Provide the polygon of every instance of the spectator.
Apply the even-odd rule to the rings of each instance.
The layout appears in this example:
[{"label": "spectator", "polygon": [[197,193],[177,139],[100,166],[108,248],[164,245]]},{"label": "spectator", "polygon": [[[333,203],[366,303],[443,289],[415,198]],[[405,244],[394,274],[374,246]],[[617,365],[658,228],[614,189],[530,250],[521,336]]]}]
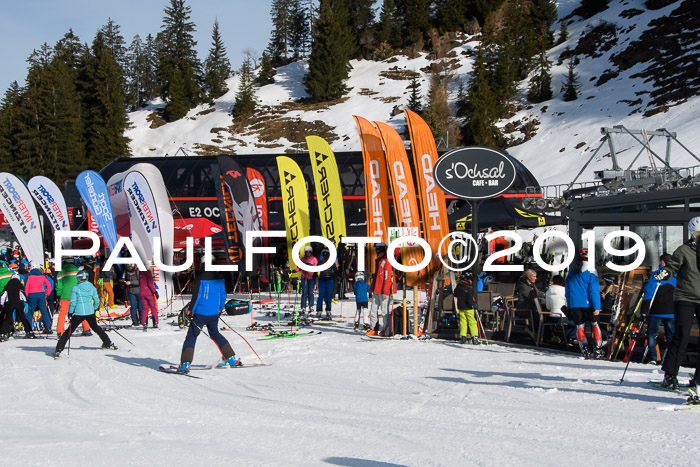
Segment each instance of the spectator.
[{"label": "spectator", "polygon": [[151,313],[153,322],[153,329],[158,328],[159,321],[158,312],[156,301],[158,298],[158,294],[155,287],[153,276],[153,265],[152,263],[146,271],[139,271],[138,277],[139,283],[139,294],[142,306],[141,313],[141,321],[144,331],[147,331],[147,326],[149,309]]},{"label": "spectator", "polygon": [[459,317],[459,323],[460,343],[464,344],[468,341],[467,334],[471,335],[471,343],[478,346],[480,342],[478,335],[478,329],[477,320],[475,315],[476,311],[476,301],[472,292],[473,288],[472,286],[473,276],[470,272],[463,272],[457,285],[454,290],[454,295],[457,299],[457,305]]},{"label": "spectator", "polygon": [[566,338],[570,340],[576,340],[576,326],[574,322],[567,318],[564,312],[567,309],[565,291],[565,279],[560,275],[552,277],[552,283],[545,294],[545,300],[546,308],[553,314],[549,316],[552,323],[562,323],[566,324]]},{"label": "spectator", "polygon": [[[536,286],[537,274],[535,270],[529,269],[518,279],[517,286],[518,301],[515,309],[526,310],[531,310],[533,319],[533,328],[536,330],[539,326],[539,314],[534,300],[540,300],[541,304],[544,299],[544,293],[538,290]],[[534,335],[530,336],[535,339]]]},{"label": "spectator", "polygon": [[[334,284],[334,279],[337,273],[337,261],[326,269],[320,272],[318,278],[318,300],[316,305],[317,319],[321,318],[323,301],[325,301],[326,305],[326,319],[331,320],[332,318],[331,313],[333,288]],[[321,252],[320,262],[323,263],[328,261],[329,257],[329,249],[325,248]]]},{"label": "spectator", "polygon": [[[57,324],[57,334],[59,338],[63,333],[65,329],[65,322],[70,306],[70,299],[72,290],[77,284],[77,280],[78,268],[72,263],[65,263],[58,277],[56,284],[56,292],[60,300],[59,314]],[[92,334],[89,325],[86,321],[82,321],[83,335],[88,336]]]},{"label": "spectator", "polygon": [[13,315],[17,317],[22,323],[25,333],[25,338],[37,338],[32,331],[31,325],[25,313],[26,298],[20,278],[19,274],[15,273],[5,286],[2,295],[0,295],[0,306],[2,309],[2,321],[0,324],[0,336],[5,340],[9,339],[14,331],[14,322]]},{"label": "spectator", "polygon": [[[565,282],[566,301],[569,312],[569,316],[576,325],[577,329],[577,335],[582,354],[586,359],[593,358],[599,359],[603,357],[602,338],[599,323],[599,317],[601,309],[601,298],[600,287],[597,277],[585,268],[588,260],[587,250],[581,250],[574,260]],[[594,349],[589,349],[585,331],[585,322],[590,322],[592,326],[592,334],[595,341]]]},{"label": "spectator", "polygon": [[[667,344],[671,342],[674,332],[673,295],[676,285],[676,276],[671,277],[666,280],[660,282],[653,276],[663,269],[671,258],[670,254],[666,253],[660,256],[659,261],[660,268],[653,273],[643,290],[644,298],[641,305],[641,313],[644,318],[648,315],[647,328],[647,352],[648,362],[657,365],[661,364],[657,350],[656,341],[659,327],[662,323]],[[651,302],[654,296],[653,305]]]},{"label": "spectator", "polygon": [[[392,294],[396,292],[396,288],[393,269],[387,257],[387,245],[383,242],[375,245],[376,258],[375,265],[375,273],[370,288],[372,295],[372,303],[370,307],[370,329],[365,333],[369,336],[376,335],[384,336],[392,324],[392,314],[391,310]],[[378,334],[378,316],[381,311],[383,318],[383,329]]]},{"label": "spectator", "polygon": [[[313,313],[314,293],[314,277],[315,273],[302,270],[301,275],[301,309],[302,315],[305,311],[308,304],[308,314]],[[307,245],[304,249],[304,257],[300,260],[305,264],[311,266],[317,266],[318,262],[317,258],[313,256],[313,250],[311,246]],[[299,267],[294,271],[300,271]]]},{"label": "spectator", "polygon": [[140,298],[140,293],[139,274],[136,270],[133,264],[129,264],[126,268],[124,276],[125,284],[127,289],[128,299],[130,305],[130,309],[132,322],[132,326],[138,326],[141,322],[142,310],[142,306]]},{"label": "spectator", "polygon": [[52,334],[52,317],[47,308],[47,296],[51,293],[52,289],[51,283],[42,273],[38,268],[32,268],[29,273],[25,286],[25,291],[28,301],[28,313],[30,317],[36,310],[40,311],[44,328],[42,334]]},{"label": "spectator", "polygon": [[366,331],[370,329],[369,325],[366,321],[366,311],[368,307],[369,295],[369,286],[364,279],[364,273],[360,272],[355,274],[353,287],[356,304],[356,312],[353,329],[358,330],[361,321],[364,330]]}]

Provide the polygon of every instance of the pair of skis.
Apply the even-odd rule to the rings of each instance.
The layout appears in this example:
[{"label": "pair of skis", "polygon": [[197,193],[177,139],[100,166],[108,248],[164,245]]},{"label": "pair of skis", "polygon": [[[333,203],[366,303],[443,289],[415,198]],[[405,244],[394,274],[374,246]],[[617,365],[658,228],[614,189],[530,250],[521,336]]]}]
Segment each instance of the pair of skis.
[{"label": "pair of skis", "polygon": [[[244,364],[239,366],[231,367],[222,367],[220,368],[215,365],[191,365],[189,368],[190,371],[198,371],[216,369],[231,369],[250,368],[266,366],[272,366],[268,363],[253,363],[251,364]],[[174,374],[184,376],[193,377],[191,378],[201,379],[200,376],[193,375],[190,373],[181,373],[177,371],[178,367],[177,365],[165,364],[161,364],[159,367],[159,371],[170,374]]]}]

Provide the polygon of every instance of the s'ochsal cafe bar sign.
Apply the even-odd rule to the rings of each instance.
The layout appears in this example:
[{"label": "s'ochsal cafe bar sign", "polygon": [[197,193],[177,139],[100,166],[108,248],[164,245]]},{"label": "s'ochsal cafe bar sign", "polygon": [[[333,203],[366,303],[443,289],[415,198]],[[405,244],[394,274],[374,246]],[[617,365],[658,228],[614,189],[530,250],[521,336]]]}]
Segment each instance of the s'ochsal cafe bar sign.
[{"label": "s'ochsal cafe bar sign", "polygon": [[510,159],[500,151],[484,147],[467,147],[450,151],[439,158],[434,167],[434,178],[437,185],[447,194],[466,200],[480,200],[493,198],[509,189],[516,179],[516,168]]},{"label": "s'ochsal cafe bar sign", "polygon": [[[516,177],[516,168],[507,155],[495,149],[484,147],[475,146],[455,149],[442,155],[434,165],[433,174],[436,185],[446,193],[461,199],[467,200],[471,207],[472,217],[471,235],[475,245],[478,234],[478,214],[479,206],[483,200],[493,198],[503,193],[513,185]],[[477,274],[477,262],[473,261],[472,267],[475,277]],[[476,297],[477,281],[473,281],[474,292]]]}]

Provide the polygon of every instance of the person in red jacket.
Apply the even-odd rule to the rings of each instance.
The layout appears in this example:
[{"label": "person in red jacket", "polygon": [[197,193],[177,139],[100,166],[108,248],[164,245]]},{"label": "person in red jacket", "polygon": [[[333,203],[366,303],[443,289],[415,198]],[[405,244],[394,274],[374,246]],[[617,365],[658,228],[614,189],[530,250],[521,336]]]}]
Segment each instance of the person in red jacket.
[{"label": "person in red jacket", "polygon": [[[391,309],[392,294],[396,292],[396,288],[393,268],[389,262],[387,255],[387,247],[385,243],[380,243],[375,245],[375,250],[377,255],[375,271],[370,288],[372,294],[372,303],[370,309],[370,329],[365,333],[369,336],[376,335],[384,336],[386,331],[391,325]],[[378,322],[378,316],[380,309],[383,316],[383,324],[382,331],[377,334]]]}]

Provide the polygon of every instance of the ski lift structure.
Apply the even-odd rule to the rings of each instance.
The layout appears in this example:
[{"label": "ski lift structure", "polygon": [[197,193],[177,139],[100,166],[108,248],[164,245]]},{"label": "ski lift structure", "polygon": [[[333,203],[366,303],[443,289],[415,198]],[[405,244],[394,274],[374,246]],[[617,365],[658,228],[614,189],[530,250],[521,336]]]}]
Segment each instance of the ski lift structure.
[{"label": "ski lift structure", "polygon": [[[673,167],[671,157],[672,147],[675,143],[700,163],[700,158],[679,140],[676,133],[663,128],[655,130],[629,129],[622,125],[618,125],[611,127],[601,127],[603,139],[573,180],[568,184],[525,188],[527,197],[522,200],[523,208],[543,212],[557,212],[568,206],[576,199],[627,194],[636,194],[700,186],[700,165],[691,167]],[[612,163],[610,168],[593,172],[596,181],[582,183],[577,181],[605,146],[610,151],[602,157],[609,156]],[[624,136],[630,137],[641,147],[629,164],[623,169],[621,153],[628,150],[618,151],[615,140]],[[654,138],[666,138],[665,153],[661,155],[651,147],[651,143]]]}]

